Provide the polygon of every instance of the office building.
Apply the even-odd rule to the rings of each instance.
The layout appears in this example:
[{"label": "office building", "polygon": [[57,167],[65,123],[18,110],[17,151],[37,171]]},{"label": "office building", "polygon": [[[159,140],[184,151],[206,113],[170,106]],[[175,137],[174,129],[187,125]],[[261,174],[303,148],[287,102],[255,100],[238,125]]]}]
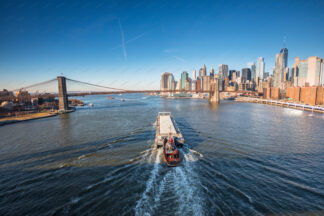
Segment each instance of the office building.
[{"label": "office building", "polygon": [[214,77],[215,73],[214,75],[214,69],[212,67],[210,70],[210,77]]},{"label": "office building", "polygon": [[257,66],[256,77],[260,78],[261,80],[264,79],[265,68],[265,64],[264,59],[263,57],[259,57],[258,59]]},{"label": "office building", "polygon": [[243,68],[242,71],[242,80],[241,78],[242,82],[242,83],[246,83],[247,81],[251,81],[251,69],[249,68]]},{"label": "office building", "polygon": [[253,81],[256,77],[256,66],[254,62],[250,62],[249,64],[248,62],[248,66],[251,70],[251,80]]},{"label": "office building", "polygon": [[309,57],[305,60],[301,60],[299,56],[295,58],[295,62],[293,66],[292,73],[293,78],[292,78],[294,87],[295,86],[303,87],[306,86],[318,86],[322,85],[323,73],[323,59],[320,58],[316,56],[311,56],[313,57]]},{"label": "office building", "polygon": [[228,65],[224,64],[220,64],[222,65],[219,65],[219,74],[220,78],[224,80],[228,75]]},{"label": "office building", "polygon": [[181,75],[181,89],[185,89],[186,83],[186,82],[189,78],[189,76],[187,72],[185,71],[183,71]]}]

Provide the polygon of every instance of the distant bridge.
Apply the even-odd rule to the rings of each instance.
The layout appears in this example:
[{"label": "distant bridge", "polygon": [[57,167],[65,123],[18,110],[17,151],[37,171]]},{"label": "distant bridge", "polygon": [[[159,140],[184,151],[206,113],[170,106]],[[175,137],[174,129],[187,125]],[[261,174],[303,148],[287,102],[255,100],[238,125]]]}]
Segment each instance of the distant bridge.
[{"label": "distant bridge", "polygon": [[[53,82],[58,81],[58,93],[37,94],[33,94],[33,97],[45,98],[52,97],[59,97],[59,109],[63,112],[68,110],[68,96],[77,96],[96,95],[113,94],[146,93],[205,93],[209,93],[209,101],[219,103],[219,88],[218,79],[213,79],[210,83],[210,88],[208,91],[182,90],[130,90],[100,85],[90,83],[67,78],[63,76],[56,77],[57,78],[38,83],[13,90],[15,91],[33,88]],[[104,88],[110,91],[94,91],[76,92],[72,92],[68,93],[67,90],[66,80],[71,81],[71,82],[94,87]],[[1,99],[11,99],[16,97],[10,96],[4,96],[0,98]],[[244,93],[249,91],[234,91],[237,93]],[[235,92],[233,91],[226,91],[229,92]]]}]

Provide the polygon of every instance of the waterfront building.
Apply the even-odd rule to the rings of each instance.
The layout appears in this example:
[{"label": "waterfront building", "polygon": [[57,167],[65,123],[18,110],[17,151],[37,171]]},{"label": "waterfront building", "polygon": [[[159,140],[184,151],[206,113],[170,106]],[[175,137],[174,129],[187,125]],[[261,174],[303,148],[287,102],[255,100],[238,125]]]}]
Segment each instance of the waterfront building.
[{"label": "waterfront building", "polygon": [[19,90],[15,92],[15,96],[18,103],[24,103],[22,104],[30,103],[31,101],[31,95],[27,92],[29,91]]},{"label": "waterfront building", "polygon": [[164,72],[163,74],[162,72],[160,86],[160,90],[174,90],[175,88],[175,84],[174,77],[172,73]]},{"label": "waterfront building", "polygon": [[264,75],[264,79],[267,79],[268,78],[270,73],[269,72],[265,72]]},{"label": "waterfront building", "polygon": [[10,97],[13,97],[13,92],[11,91],[6,90],[8,89],[3,89],[3,91],[0,91],[0,103],[4,101],[10,100]]},{"label": "waterfront building", "polygon": [[202,76],[206,76],[207,75],[206,66],[204,63],[202,70]]},{"label": "waterfront building", "polygon": [[191,84],[190,79],[187,79],[185,82],[185,90],[187,91],[191,90]]},{"label": "waterfront building", "polygon": [[220,78],[224,80],[228,75],[228,65],[224,64],[220,64],[219,67],[219,72]]},{"label": "waterfront building", "polygon": [[196,84],[197,86],[197,80],[192,80],[191,83],[191,89],[192,91],[196,91],[197,89]]},{"label": "waterfront building", "polygon": [[199,92],[203,89],[201,89],[202,84],[201,81],[201,77],[197,77],[196,84],[196,91]]},{"label": "waterfront building", "polygon": [[250,82],[251,80],[251,69],[249,68],[243,68],[242,71],[242,83],[244,83],[249,80]]},{"label": "waterfront building", "polygon": [[13,92],[6,90],[8,89],[3,89],[3,91],[0,91],[0,97],[4,97],[13,96]]},{"label": "waterfront building", "polygon": [[181,79],[178,79],[180,80],[176,82],[176,90],[181,90]]},{"label": "waterfront building", "polygon": [[193,73],[193,78],[191,79],[196,80],[196,70],[194,68]]},{"label": "waterfront building", "polygon": [[174,90],[175,88],[174,84],[175,85],[174,77],[172,73],[171,75],[168,76],[168,89],[170,90]]},{"label": "waterfront building", "polygon": [[286,48],[282,48],[280,52],[281,54],[282,52],[283,60],[283,66],[284,68],[288,67],[288,49]]},{"label": "waterfront building", "polygon": [[[164,72],[163,74],[162,72],[161,78],[160,89],[161,91],[174,90],[176,89],[176,83],[174,79],[174,77],[172,73]],[[169,93],[167,92],[162,92],[161,95],[169,95]]]},{"label": "waterfront building", "polygon": [[234,72],[235,74],[236,70],[229,70],[229,74],[228,77],[231,82],[233,75]]},{"label": "waterfront building", "polygon": [[240,77],[240,71],[235,70],[231,70],[230,69],[229,74],[228,78],[229,76],[229,81],[236,82],[237,82],[237,78]]},{"label": "waterfront building", "polygon": [[286,48],[282,48],[279,54],[276,54],[276,58],[275,67],[273,75],[274,76],[273,85],[275,87],[283,89],[284,75],[285,68],[287,67],[288,49]]},{"label": "waterfront building", "polygon": [[251,70],[251,80],[254,80],[256,77],[256,66],[254,62],[250,62],[249,64],[248,62],[248,66]]},{"label": "waterfront building", "polygon": [[293,78],[292,78],[294,87],[295,86],[303,87],[306,86],[318,86],[322,85],[323,67],[323,59],[320,58],[316,56],[311,56],[313,57],[309,57],[305,60],[301,60],[299,56],[295,58],[295,62],[293,66]]},{"label": "waterfront building", "polygon": [[181,75],[181,89],[185,89],[186,82],[189,78],[189,76],[187,72],[185,71],[183,71]]},{"label": "waterfront building", "polygon": [[201,67],[199,70],[198,77],[202,77],[203,75],[203,69]]},{"label": "waterfront building", "polygon": [[212,67],[210,70],[210,77],[214,77],[215,73],[214,75],[214,69]]},{"label": "waterfront building", "polygon": [[264,59],[263,57],[259,57],[258,60],[257,66],[256,77],[260,78],[261,80],[264,79],[265,64]]},{"label": "waterfront building", "polygon": [[176,81],[174,81],[174,90],[178,90],[177,89],[178,82]]},{"label": "waterfront building", "polygon": [[210,81],[210,77],[208,76],[203,76],[202,79],[203,83],[202,81],[203,85],[203,91],[209,91]]}]

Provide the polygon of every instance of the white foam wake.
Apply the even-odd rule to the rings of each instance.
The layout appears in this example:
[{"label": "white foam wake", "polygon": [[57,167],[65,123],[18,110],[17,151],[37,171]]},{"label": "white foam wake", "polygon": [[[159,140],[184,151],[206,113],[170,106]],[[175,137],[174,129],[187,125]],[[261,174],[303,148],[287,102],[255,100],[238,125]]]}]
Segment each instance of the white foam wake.
[{"label": "white foam wake", "polygon": [[[142,195],[140,199],[137,203],[135,209],[135,215],[141,215],[139,216],[146,215],[151,215],[147,212],[151,212],[152,210],[151,200],[148,194],[153,188],[153,187],[156,182],[157,177],[159,172],[160,162],[160,157],[162,153],[162,148],[161,148],[157,150],[156,155],[156,156],[153,168],[151,172],[151,174],[147,182],[146,181],[146,186],[145,190]],[[153,151],[152,154],[154,153]]]}]

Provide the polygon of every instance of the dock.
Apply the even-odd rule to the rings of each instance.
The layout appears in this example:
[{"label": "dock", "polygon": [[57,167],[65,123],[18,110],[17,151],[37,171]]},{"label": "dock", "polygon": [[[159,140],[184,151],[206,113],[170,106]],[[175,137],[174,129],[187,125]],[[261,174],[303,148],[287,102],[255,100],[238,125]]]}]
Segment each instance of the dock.
[{"label": "dock", "polygon": [[271,105],[285,107],[289,108],[302,110],[307,111],[322,113],[324,113],[324,107],[308,105],[282,101],[256,98],[242,97],[238,97],[240,98],[236,98],[235,101],[240,102],[244,102],[257,103]]}]

